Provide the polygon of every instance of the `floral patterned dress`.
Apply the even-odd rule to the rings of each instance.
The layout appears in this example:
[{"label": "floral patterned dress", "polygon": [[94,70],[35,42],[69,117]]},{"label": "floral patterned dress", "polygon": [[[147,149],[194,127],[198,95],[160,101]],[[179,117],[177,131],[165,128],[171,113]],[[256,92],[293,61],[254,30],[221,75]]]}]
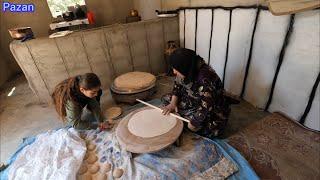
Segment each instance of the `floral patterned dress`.
[{"label": "floral patterned dress", "polygon": [[169,104],[171,99],[172,95],[178,96],[178,113],[182,116],[190,120],[192,125],[198,129],[200,129],[196,132],[200,135],[211,138],[221,135],[227,123],[228,117],[230,113],[229,105],[226,100],[224,96],[224,92],[223,85],[220,79],[213,69],[209,65],[203,64],[200,69],[197,77],[195,81],[187,84],[180,79],[176,78],[173,89],[172,94],[165,95],[162,100],[165,104]]}]

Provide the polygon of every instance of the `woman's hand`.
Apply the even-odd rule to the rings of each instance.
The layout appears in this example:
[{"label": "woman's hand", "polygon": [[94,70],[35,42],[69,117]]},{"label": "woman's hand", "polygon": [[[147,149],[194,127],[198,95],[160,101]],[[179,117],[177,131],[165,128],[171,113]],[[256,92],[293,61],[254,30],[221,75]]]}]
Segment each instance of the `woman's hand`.
[{"label": "woman's hand", "polygon": [[168,115],[173,112],[177,112],[177,106],[173,104],[170,103],[170,104],[162,108],[163,112],[162,110],[162,114],[167,115]]},{"label": "woman's hand", "polygon": [[191,122],[188,123],[188,127],[191,131],[195,132],[199,130],[201,128],[197,128],[191,124]]}]

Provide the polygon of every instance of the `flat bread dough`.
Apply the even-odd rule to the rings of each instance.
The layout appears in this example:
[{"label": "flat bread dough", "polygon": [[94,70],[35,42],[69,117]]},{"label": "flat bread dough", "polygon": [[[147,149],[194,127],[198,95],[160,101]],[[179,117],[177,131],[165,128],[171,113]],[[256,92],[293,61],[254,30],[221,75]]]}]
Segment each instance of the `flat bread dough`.
[{"label": "flat bread dough", "polygon": [[98,164],[96,164],[92,165],[89,169],[90,173],[93,174],[97,173],[99,171],[100,167]]},{"label": "flat bread dough", "polygon": [[123,74],[117,77],[114,81],[114,85],[115,89],[123,91],[131,91],[143,89],[149,87],[155,83],[156,81],[156,77],[153,75],[149,73],[145,72],[141,72],[135,71],[136,72],[131,72]]},{"label": "flat bread dough", "polygon": [[87,160],[89,156],[89,154],[87,152],[84,157],[84,160]]},{"label": "flat bread dough", "polygon": [[138,112],[133,115],[130,119],[128,123],[128,129],[132,134],[136,136],[145,138],[149,138],[161,135],[166,133],[172,129],[176,124],[177,121],[176,118],[169,115],[163,115],[159,110],[155,109],[147,109]]},{"label": "flat bread dough", "polygon": [[113,177],[116,178],[120,178],[123,174],[124,171],[122,169],[118,168],[116,168],[113,173]]},{"label": "flat bread dough", "polygon": [[107,174],[99,172],[96,177],[96,180],[107,180],[108,178]]},{"label": "flat bread dough", "polygon": [[97,145],[91,144],[89,144],[87,148],[88,148],[89,151],[91,151],[95,150],[96,146]]},{"label": "flat bread dough", "polygon": [[78,172],[79,175],[81,175],[87,172],[88,169],[86,165],[84,164],[83,163],[80,167],[80,168]]},{"label": "flat bread dough", "polygon": [[87,173],[86,174],[80,175],[78,175],[77,180],[92,180],[92,178],[91,174]]},{"label": "flat bread dough", "polygon": [[95,163],[98,159],[98,157],[94,154],[90,154],[88,158],[87,160],[86,158],[86,162],[90,164],[91,164]]},{"label": "flat bread dough", "polygon": [[102,165],[102,172],[105,173],[109,172],[111,169],[112,168],[110,163],[106,163]]}]

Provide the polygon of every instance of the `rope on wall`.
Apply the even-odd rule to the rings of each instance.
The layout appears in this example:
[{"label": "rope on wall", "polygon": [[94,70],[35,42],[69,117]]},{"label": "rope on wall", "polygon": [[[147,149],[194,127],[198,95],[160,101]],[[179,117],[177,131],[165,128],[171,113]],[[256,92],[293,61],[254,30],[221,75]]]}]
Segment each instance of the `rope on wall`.
[{"label": "rope on wall", "polygon": [[280,54],[278,64],[276,68],[276,70],[272,83],[271,89],[267,103],[265,109],[265,111],[268,111],[270,105],[272,101],[274,90],[278,75],[281,67],[286,50],[288,44],[293,30],[294,21],[295,17],[295,14],[294,14],[292,15],[291,15],[289,24],[288,25],[288,30],[286,34],[282,48],[280,52]]},{"label": "rope on wall", "polygon": [[195,52],[197,52],[197,36],[198,22],[198,9],[196,9],[196,16],[195,29]]},{"label": "rope on wall", "polygon": [[251,42],[250,47],[249,54],[246,67],[245,74],[244,78],[241,92],[240,96],[242,99],[245,91],[246,86],[246,82],[250,66],[252,55],[252,51],[254,42],[254,38],[256,30],[258,19],[259,21],[260,9],[257,9],[257,13],[256,14],[254,27],[251,38]]},{"label": "rope on wall", "polygon": [[264,10],[268,10],[268,7],[262,6],[253,5],[251,6],[239,6],[229,7],[217,6],[213,6],[197,7],[181,7],[176,10],[194,9],[219,9],[228,10],[239,9],[237,8],[242,9],[256,9],[256,8]]},{"label": "rope on wall", "polygon": [[299,123],[304,124],[307,116],[309,112],[311,109],[312,105],[316,92],[317,88],[319,84],[320,78],[320,72],[319,72],[316,80],[314,84],[311,92],[309,98],[308,103],[304,112],[299,121]]},{"label": "rope on wall", "polygon": [[186,10],[184,8],[184,46],[183,46],[185,49],[185,41],[186,43],[185,36],[185,32],[186,18]]},{"label": "rope on wall", "polygon": [[208,58],[208,64],[210,64],[211,55],[211,51],[212,41],[213,29],[214,15],[214,9],[211,9],[212,13],[211,25],[210,40]]},{"label": "rope on wall", "polygon": [[225,57],[225,61],[223,73],[223,80],[222,84],[223,82],[223,86],[224,88],[225,79],[225,75],[226,69],[228,58],[229,46],[229,42],[231,29],[232,21],[231,23],[232,19],[232,8],[229,12],[229,27],[227,41],[226,53]]}]

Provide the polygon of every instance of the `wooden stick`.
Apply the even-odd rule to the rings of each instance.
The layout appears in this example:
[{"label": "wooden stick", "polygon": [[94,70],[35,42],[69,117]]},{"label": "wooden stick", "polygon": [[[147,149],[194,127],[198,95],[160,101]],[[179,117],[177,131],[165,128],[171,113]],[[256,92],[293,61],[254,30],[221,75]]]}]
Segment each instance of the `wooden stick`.
[{"label": "wooden stick", "polygon": [[[139,99],[136,99],[136,101],[137,101],[148,106],[158,110],[162,112],[163,110],[162,109],[158,107],[143,101]],[[189,120],[175,114],[172,113],[168,114],[183,121],[190,123],[190,121]]]}]

